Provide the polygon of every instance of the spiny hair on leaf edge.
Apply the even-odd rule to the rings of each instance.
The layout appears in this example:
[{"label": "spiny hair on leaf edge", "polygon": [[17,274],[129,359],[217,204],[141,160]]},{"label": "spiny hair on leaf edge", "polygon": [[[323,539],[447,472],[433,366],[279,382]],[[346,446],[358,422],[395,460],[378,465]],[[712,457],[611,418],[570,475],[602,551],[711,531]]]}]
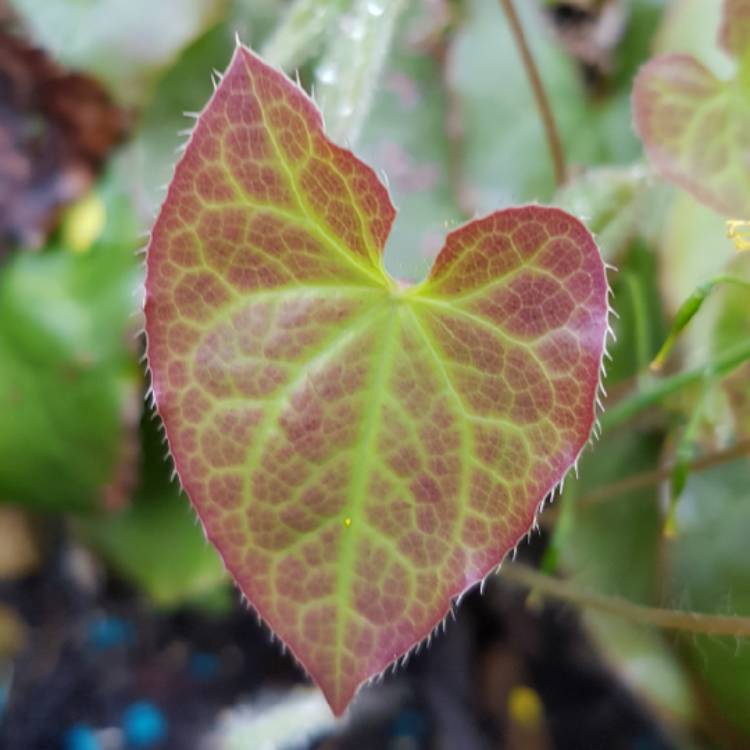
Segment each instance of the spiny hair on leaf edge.
[{"label": "spiny hair on leaf edge", "polygon": [[[426,636],[417,640],[399,656],[387,664],[383,669],[361,682],[356,688],[349,705],[354,701],[363,687],[381,682],[389,670],[393,673],[406,664],[411,655],[420,653],[422,647],[428,648],[434,638],[447,631],[448,617],[456,618],[456,612],[467,593],[476,588],[483,594],[490,576],[498,574],[510,555],[514,561],[521,544],[530,540],[532,534],[539,531],[538,520],[547,502],[552,503],[557,495],[562,496],[565,480],[573,469],[577,478],[579,460],[587,445],[593,445],[593,440],[600,438],[601,428],[598,419],[598,410],[604,410],[599,396],[604,368],[604,357],[607,353],[607,338],[614,335],[607,319],[605,330],[599,376],[593,406],[594,418],[589,438],[584,442],[575,458],[563,475],[539,501],[534,511],[530,525],[507,551],[499,563],[491,567],[483,577],[467,586],[459,594],[452,596],[445,614]],[[288,653],[306,674],[306,667],[289,646],[273,630],[238,586],[234,584],[244,602],[255,613],[258,620],[270,633],[272,642],[279,641],[283,653]],[[152,399],[151,418],[158,418],[163,440],[167,447],[165,460],[172,462],[173,468],[172,482],[176,478],[181,493],[186,494],[170,450],[165,426],[158,414],[152,385],[147,390]],[[197,521],[203,530],[205,540],[216,550],[228,575],[234,579],[221,551],[212,541],[200,516],[193,509]],[[147,362],[146,371],[151,383],[151,370]],[[607,279],[607,297],[612,292]],[[605,264],[605,276],[611,267]],[[607,309],[608,317],[611,310],[608,302]]]},{"label": "spiny hair on leaf edge", "polygon": [[[352,697],[353,701],[363,687],[383,680],[389,669],[394,673],[401,666],[405,665],[412,654],[418,654],[423,645],[428,648],[433,638],[438,636],[440,629],[445,633],[449,616],[456,620],[456,610],[467,593],[476,587],[483,593],[488,578],[499,571],[510,555],[515,559],[519,545],[528,540],[533,532],[538,530],[538,519],[547,501],[552,502],[556,493],[561,494],[565,479],[571,468],[575,468],[576,474],[579,458],[590,439],[581,446],[578,454],[563,476],[538,502],[533,514],[531,524],[505,553],[502,560],[477,581],[467,586],[459,594],[452,596],[445,614],[426,636],[417,640],[400,655],[396,657],[381,670],[359,684]],[[165,425],[158,412],[153,385],[149,385],[146,398],[150,400],[150,417],[158,420],[163,442],[166,446],[165,461],[171,462],[173,467],[172,481],[177,480],[180,492],[184,493],[182,482],[171,452]],[[224,76],[217,71],[213,71],[214,93],[200,113],[187,112],[183,114],[196,120],[195,126],[177,133],[187,138],[181,149],[182,154],[189,147],[201,117],[212,102],[217,89]],[[259,623],[268,630],[272,642],[277,641],[281,644],[282,652],[288,652],[304,671],[308,671],[293,651],[267,624],[260,613],[235,583],[243,602],[255,613]],[[597,423],[596,410],[602,406],[597,393],[602,386],[602,373],[606,374],[603,363],[604,356],[608,356],[606,344],[607,337],[614,334],[609,323],[609,314],[614,312],[607,300],[607,324],[605,332],[600,375],[593,407],[595,415],[592,434]],[[270,65],[314,105],[320,114],[324,133],[323,113],[315,101],[313,94],[306,91],[301,85],[298,76],[296,83],[277,66]],[[215,545],[198,513],[193,508],[197,523],[202,527],[206,542],[212,545],[218,554],[227,573],[234,578],[219,548]],[[152,375],[148,358],[148,336],[144,329],[146,340],[144,360],[147,379],[152,384]],[[169,183],[165,188],[165,196],[156,212],[158,218],[168,197]],[[144,250],[144,265],[148,271],[147,251],[152,238],[150,234]],[[388,175],[381,171],[385,189],[389,190]],[[243,45],[236,34],[236,49],[243,48],[254,53]],[[607,279],[607,298],[613,292]],[[525,205],[542,207],[535,200]],[[614,268],[602,260],[606,271]],[[147,297],[144,292],[143,297],[144,311]],[[177,166],[178,161],[173,167],[173,176]],[[451,222],[460,226],[461,222]],[[479,216],[475,210],[475,219]]]}]

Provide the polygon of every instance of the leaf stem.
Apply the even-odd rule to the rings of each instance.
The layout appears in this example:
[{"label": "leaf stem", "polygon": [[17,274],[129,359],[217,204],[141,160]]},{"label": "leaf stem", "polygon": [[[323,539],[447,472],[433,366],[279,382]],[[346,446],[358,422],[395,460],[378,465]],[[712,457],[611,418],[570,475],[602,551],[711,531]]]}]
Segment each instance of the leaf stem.
[{"label": "leaf stem", "polygon": [[397,21],[407,5],[407,0],[355,0],[349,13],[341,19],[341,27],[316,68],[316,95],[324,117],[327,135],[336,143],[350,147],[355,144],[371,106],[376,88],[387,59],[387,55],[397,28]]},{"label": "leaf stem", "polygon": [[581,587],[574,583],[541,573],[526,565],[516,563],[503,566],[500,572],[506,580],[531,589],[542,596],[578,606],[594,609],[640,624],[689,633],[718,636],[729,636],[750,638],[750,617],[722,615],[650,607],[633,603],[621,597],[601,594]]},{"label": "leaf stem", "polygon": [[268,62],[288,70],[301,65],[316,54],[331,30],[336,28],[338,19],[352,4],[352,0],[295,0],[288,8],[281,22],[262,47],[261,54]]},{"label": "leaf stem", "polygon": [[539,111],[553,162],[556,184],[559,189],[566,181],[566,168],[564,154],[560,137],[548,98],[544,89],[538,69],[532,55],[522,26],[516,11],[513,0],[499,0],[506,16],[525,68],[536,104]]},{"label": "leaf stem", "polygon": [[[576,503],[579,507],[585,507],[614,498],[629,492],[651,486],[671,477],[676,465],[673,461],[662,467],[633,474],[621,480],[610,483],[592,490],[581,496]],[[685,466],[692,473],[697,473],[750,454],[750,440],[744,440],[728,448],[705,455],[688,462]]]},{"label": "leaf stem", "polygon": [[712,362],[665,378],[659,381],[652,387],[622,399],[607,410],[600,419],[603,430],[609,430],[620,425],[644,410],[655,405],[667,396],[708,377],[719,377],[727,374],[750,359],[750,339],[730,348]]}]

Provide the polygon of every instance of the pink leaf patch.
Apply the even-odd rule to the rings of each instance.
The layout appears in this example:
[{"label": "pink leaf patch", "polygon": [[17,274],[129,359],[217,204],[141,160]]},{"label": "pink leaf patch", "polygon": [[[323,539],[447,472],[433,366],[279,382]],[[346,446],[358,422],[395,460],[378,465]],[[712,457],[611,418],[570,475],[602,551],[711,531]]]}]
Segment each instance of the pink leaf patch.
[{"label": "pink leaf patch", "polygon": [[740,218],[750,215],[750,30],[750,2],[746,0],[725,0],[723,21],[719,40],[726,50],[738,58],[740,65],[737,78],[723,82],[691,55],[671,54],[657,56],[642,68],[635,82],[633,100],[635,125],[652,163],[662,176],[674,182],[720,213]]},{"label": "pink leaf patch", "polygon": [[180,478],[213,542],[247,598],[320,685],[335,712],[342,712],[362,682],[378,673],[428,635],[448,612],[452,599],[489,573],[528,531],[541,502],[562,479],[590,436],[607,324],[607,284],[600,252],[582,223],[560,210],[535,206],[500,211],[450,233],[429,277],[416,287],[402,288],[383,270],[382,253],[395,213],[386,190],[369,167],[325,138],[318,110],[300,89],[241,46],[197,125],[152,232],[146,287],[148,350],[154,392]]}]

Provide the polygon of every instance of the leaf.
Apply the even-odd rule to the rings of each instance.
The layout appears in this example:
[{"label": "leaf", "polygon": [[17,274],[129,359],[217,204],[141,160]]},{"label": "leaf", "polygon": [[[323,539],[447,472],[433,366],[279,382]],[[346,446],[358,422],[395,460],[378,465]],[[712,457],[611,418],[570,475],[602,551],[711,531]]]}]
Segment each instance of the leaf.
[{"label": "leaf", "polygon": [[11,0],[11,5],[36,40],[68,67],[84,70],[101,79],[121,103],[140,103],[155,73],[174,59],[183,48],[219,19],[226,6],[226,0],[127,0],[75,0]]},{"label": "leaf", "polygon": [[132,225],[129,211],[107,186],[100,192],[108,211],[103,235],[85,254],[75,253],[64,247],[50,247],[39,253],[17,253],[0,272],[0,458],[0,501],[21,503],[31,507],[77,510],[119,506],[128,501],[137,457],[137,429],[142,403],[142,380],[137,361],[133,294],[141,279],[135,252],[137,229]]},{"label": "leaf", "polygon": [[153,231],[147,259],[146,324],[153,389],[179,475],[211,539],[246,596],[321,687],[335,712],[341,713],[363,681],[380,672],[430,633],[444,618],[453,599],[493,569],[528,530],[543,498],[558,485],[590,436],[607,322],[607,286],[603,264],[593,239],[579,221],[557,209],[530,206],[498,212],[451,232],[427,280],[412,288],[398,284],[386,274],[380,258],[395,214],[387,193],[370,168],[323,136],[320,114],[303,92],[245,48],[238,47],[226,74],[196,126]]},{"label": "leaf", "polygon": [[704,65],[692,56],[680,53],[657,56],[644,66],[638,75],[634,86],[633,101],[635,125],[653,165],[664,178],[677,184],[718,212],[734,218],[743,218],[750,214],[750,80],[748,68],[750,46],[744,29],[746,3],[725,2],[721,38],[728,50],[740,57],[740,67],[737,77],[725,81],[718,78]]},{"label": "leaf", "polygon": [[[220,602],[228,579],[220,561],[207,543],[190,510],[175,483],[170,480],[170,466],[164,459],[164,448],[151,415],[146,415],[141,428],[143,455],[139,486],[134,495],[132,504],[116,513],[92,515],[78,519],[74,527],[120,575],[136,584],[159,606],[169,608],[186,603]],[[170,553],[164,554],[164,533],[167,528],[170,539]]]},{"label": "leaf", "polygon": [[[747,564],[747,539],[750,532],[750,461],[747,456],[725,465],[690,477],[677,510],[677,534],[665,551],[667,570],[663,580],[668,584],[667,596],[682,607],[725,615],[750,615],[750,581]],[[692,663],[694,675],[702,682],[701,688],[726,722],[745,735],[745,745],[750,733],[750,719],[747,708],[750,697],[750,652],[746,642],[731,637],[699,636],[685,642],[682,647]]]},{"label": "leaf", "polygon": [[[448,53],[447,79],[455,93],[456,104],[463,110],[465,137],[461,161],[469,198],[480,212],[519,201],[552,199],[555,189],[553,171],[545,136],[528,78],[508,25],[497,3],[483,0],[470,0],[466,4],[467,19],[458,29]],[[555,118],[567,157],[571,164],[631,163],[638,154],[638,141],[633,134],[628,117],[630,76],[627,93],[620,90],[596,102],[588,96],[575,64],[551,38],[537,3],[517,1],[516,6]]]}]

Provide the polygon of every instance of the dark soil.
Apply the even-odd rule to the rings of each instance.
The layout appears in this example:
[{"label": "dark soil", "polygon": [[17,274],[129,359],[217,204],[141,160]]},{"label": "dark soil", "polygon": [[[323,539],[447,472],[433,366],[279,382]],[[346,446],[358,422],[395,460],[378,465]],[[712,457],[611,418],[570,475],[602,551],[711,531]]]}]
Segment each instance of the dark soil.
[{"label": "dark soil", "polygon": [[[218,616],[187,609],[173,613],[158,613],[122,583],[111,579],[98,586],[84,586],[70,571],[64,546],[39,574],[17,583],[0,585],[0,598],[18,611],[28,627],[28,644],[18,658],[0,732],[0,747],[9,750],[58,750],[73,725],[84,724],[96,730],[120,726],[124,710],[135,702],[150,701],[166,718],[167,738],[149,747],[159,750],[197,750],[223,710],[304,682],[304,676],[239,601],[230,613]],[[445,630],[400,670],[367,690],[356,703],[351,723],[342,734],[320,738],[310,747],[355,750],[419,750],[423,748],[472,750],[555,748],[561,750],[668,750],[673,747],[648,714],[601,663],[573,613],[558,607],[528,607],[525,594],[494,578],[483,596],[476,590],[466,596]],[[543,703],[543,716],[529,740],[520,742],[507,713],[509,691],[518,684],[533,687]],[[535,540],[536,553],[543,542]]]}]

